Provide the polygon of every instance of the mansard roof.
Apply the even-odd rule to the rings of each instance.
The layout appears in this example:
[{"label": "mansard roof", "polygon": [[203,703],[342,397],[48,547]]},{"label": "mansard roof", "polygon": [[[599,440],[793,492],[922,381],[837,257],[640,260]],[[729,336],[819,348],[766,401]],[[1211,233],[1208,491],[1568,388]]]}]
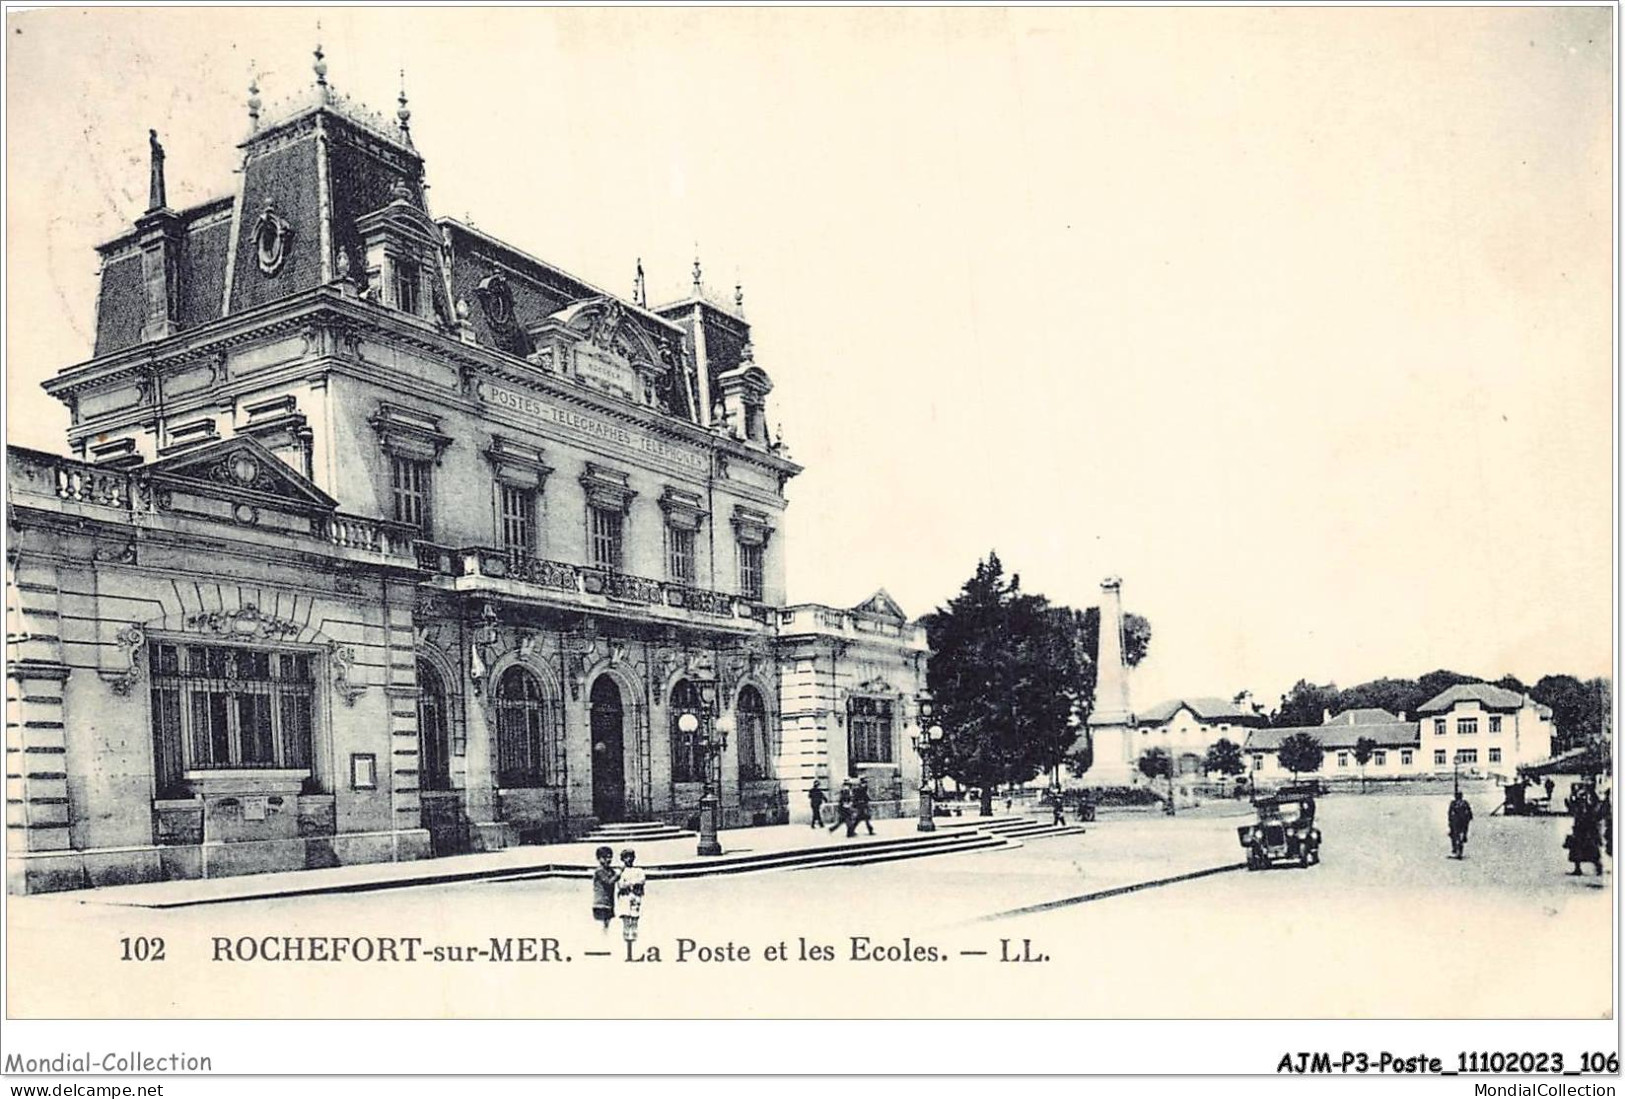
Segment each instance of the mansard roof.
[{"label": "mansard roof", "polygon": [[[233,198],[225,195],[175,213],[181,233],[178,261],[181,289],[178,320],[182,329],[193,328],[220,317],[226,264],[231,239]],[[97,247],[103,266],[96,316],[95,353],[99,356],[139,344],[145,305],[141,254],[136,244],[137,232],[133,230]]]}]

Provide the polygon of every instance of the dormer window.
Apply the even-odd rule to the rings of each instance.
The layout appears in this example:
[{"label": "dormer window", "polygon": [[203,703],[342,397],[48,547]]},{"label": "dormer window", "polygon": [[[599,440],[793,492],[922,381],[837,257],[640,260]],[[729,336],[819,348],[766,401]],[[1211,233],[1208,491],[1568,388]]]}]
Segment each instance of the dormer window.
[{"label": "dormer window", "polygon": [[394,303],[399,310],[416,316],[420,314],[420,269],[418,263],[406,259],[396,258],[393,264],[393,291]]}]

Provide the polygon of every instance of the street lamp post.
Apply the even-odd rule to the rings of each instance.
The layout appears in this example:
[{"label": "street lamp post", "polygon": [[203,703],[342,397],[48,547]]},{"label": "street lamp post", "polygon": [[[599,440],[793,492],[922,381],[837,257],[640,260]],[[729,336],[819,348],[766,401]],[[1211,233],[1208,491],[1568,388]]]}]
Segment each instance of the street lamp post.
[{"label": "street lamp post", "polygon": [[933,702],[928,694],[923,693],[917,698],[918,714],[918,727],[913,737],[914,746],[920,758],[921,764],[919,783],[919,816],[917,831],[930,832],[935,830],[933,802],[931,788],[932,775],[931,766],[931,754],[944,735],[941,726],[929,723],[933,713]]},{"label": "street lamp post", "polygon": [[700,804],[700,835],[697,850],[699,856],[715,856],[724,853],[718,838],[720,759],[733,726],[731,714],[715,718],[717,698],[715,681],[705,680],[697,684],[700,701],[700,713],[686,712],[679,716],[678,727],[687,736],[702,731],[699,747],[702,756],[703,792]]}]

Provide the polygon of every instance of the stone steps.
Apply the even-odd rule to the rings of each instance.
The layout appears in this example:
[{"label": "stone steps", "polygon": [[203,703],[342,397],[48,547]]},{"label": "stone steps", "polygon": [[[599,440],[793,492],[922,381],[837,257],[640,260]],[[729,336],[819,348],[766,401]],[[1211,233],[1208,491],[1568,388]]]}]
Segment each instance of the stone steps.
[{"label": "stone steps", "polygon": [[664,840],[695,837],[697,833],[660,822],[631,822],[599,825],[593,832],[578,838],[577,842],[601,843],[614,846],[622,843],[651,842]]},{"label": "stone steps", "polygon": [[[762,853],[704,857],[647,866],[648,878],[656,880],[847,865],[865,865],[880,862],[977,850],[992,850],[1020,846],[1009,838],[975,829],[959,829],[943,832],[925,833],[893,839],[837,844]],[[592,867],[556,864],[492,876],[486,880],[517,881],[544,878],[583,878],[591,876]]]}]

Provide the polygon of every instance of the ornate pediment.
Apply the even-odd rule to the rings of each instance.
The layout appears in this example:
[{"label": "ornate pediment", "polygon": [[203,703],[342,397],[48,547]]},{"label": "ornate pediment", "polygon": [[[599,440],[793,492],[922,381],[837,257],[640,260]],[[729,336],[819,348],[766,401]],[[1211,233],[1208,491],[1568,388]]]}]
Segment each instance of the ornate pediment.
[{"label": "ornate pediment", "polygon": [[243,435],[198,448],[148,466],[154,488],[235,503],[264,506],[296,514],[325,514],[337,509],[336,501],[289,466],[259,441]]},{"label": "ornate pediment", "polygon": [[551,315],[546,328],[562,336],[570,348],[566,373],[583,383],[642,403],[653,403],[670,388],[660,381],[673,370],[673,353],[659,345],[620,301],[606,296],[577,302]]},{"label": "ornate pediment", "polygon": [[866,600],[852,608],[856,612],[892,619],[900,622],[906,620],[906,616],[898,604],[884,589],[880,589]]}]

